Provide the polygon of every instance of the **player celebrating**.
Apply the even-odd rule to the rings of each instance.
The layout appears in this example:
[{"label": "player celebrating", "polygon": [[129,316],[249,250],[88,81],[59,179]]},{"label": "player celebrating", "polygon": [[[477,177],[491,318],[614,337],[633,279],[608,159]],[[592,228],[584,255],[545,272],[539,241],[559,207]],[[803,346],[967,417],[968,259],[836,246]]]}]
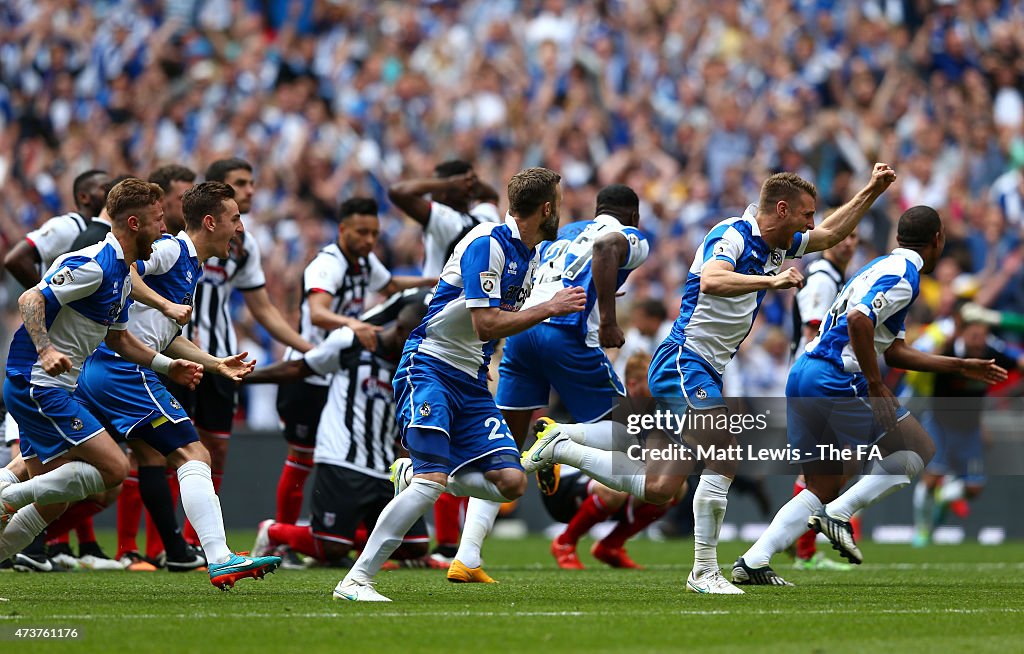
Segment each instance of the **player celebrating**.
[{"label": "player celebrating", "polygon": [[[794,358],[803,354],[807,343],[813,340],[832,303],[845,283],[845,272],[860,242],[855,231],[836,246],[824,252],[821,258],[807,266],[804,286],[796,293],[793,309],[793,328],[791,352]],[[849,563],[830,560],[816,549],[816,535],[813,530],[809,530],[796,541],[795,566],[799,569],[827,569],[844,570],[852,568]],[[794,497],[806,488],[806,482],[801,474],[794,484]]]},{"label": "player celebrating", "polygon": [[[279,557],[248,558],[232,553],[227,546],[219,500],[213,487],[208,455],[182,406],[172,398],[153,371],[126,361],[102,345],[84,368],[76,394],[90,410],[124,435],[142,466],[164,466],[164,458],[177,470],[182,504],[191,523],[195,527],[207,559],[211,583],[225,589],[244,577],[261,577],[277,568]],[[134,293],[156,293],[169,300],[188,305],[202,274],[201,262],[213,256],[226,256],[231,240],[242,234],[243,228],[231,186],[217,182],[205,182],[184,193],[182,202],[187,231],[158,240],[148,261],[138,262],[138,273],[147,283],[138,282]],[[244,362],[245,353],[224,358],[213,358],[179,335],[177,324],[149,306],[136,304],[132,306],[130,331],[149,347],[190,359],[235,382],[253,370],[254,362]],[[172,531],[173,539],[166,536],[176,525],[163,525],[169,570],[195,567],[180,537]],[[145,392],[138,391],[140,379]]]},{"label": "player celebrating", "polygon": [[[398,296],[398,316],[391,327],[373,335],[376,346],[372,352],[362,344],[354,330],[346,326],[333,331],[325,340],[299,360],[282,362],[257,371],[247,381],[251,383],[292,381],[314,375],[330,376],[329,393],[315,440],[315,479],[312,500],[312,525],[302,526],[269,520],[261,522],[253,555],[260,555],[283,543],[295,551],[328,562],[338,562],[347,557],[354,544],[357,528],[362,522],[371,526],[394,496],[394,488],[388,480],[390,463],[395,459],[394,447],[397,436],[394,399],[391,385],[395,368],[408,335],[422,320],[426,312],[426,291]],[[428,551],[429,535],[421,518],[410,529],[391,558],[406,560],[424,558]]]},{"label": "player celebrating", "polygon": [[[722,389],[722,374],[750,329],[766,290],[798,287],[804,279],[795,268],[781,269],[785,259],[833,247],[848,236],[876,199],[896,179],[892,168],[880,163],[874,166],[871,181],[851,200],[814,228],[815,186],[792,173],[774,174],[763,183],[758,204],[749,206],[743,217],[726,220],[713,227],[699,248],[684,287],[680,313],[669,336],[654,355],[648,379],[653,396],[675,413],[698,412],[713,425],[726,410]],[[649,502],[665,503],[675,496],[695,461],[654,461],[646,465],[628,458],[613,435],[610,446],[607,426],[596,425],[548,426],[538,434],[538,441],[522,458],[528,472],[558,461],[577,467],[604,484]],[[695,562],[685,587],[692,592],[716,594],[743,594],[722,575],[717,562],[717,544],[736,461],[707,461],[694,497]],[[688,437],[705,447],[713,446],[722,451],[736,444],[734,436],[716,429],[692,430]],[[647,442],[657,448],[665,436],[653,434]]]},{"label": "player celebrating", "polygon": [[[859,565],[863,558],[855,542],[849,520],[853,514],[909,484],[934,454],[934,446],[926,431],[884,385],[876,358],[882,354],[891,367],[941,373],[956,373],[991,384],[1006,378],[1006,371],[992,360],[964,359],[922,353],[904,344],[904,322],[910,306],[919,293],[920,273],[932,273],[946,243],[940,216],[930,207],[918,206],[908,209],[899,219],[897,230],[898,249],[873,261],[848,283],[832,305],[818,335],[794,365],[787,384],[787,429],[790,448],[799,452],[808,488],[784,505],[762,536],[734,565],[733,580],[740,584],[789,585],[768,566],[772,554],[786,547],[809,526],[827,536],[842,556]],[[839,491],[849,478],[843,471],[842,462],[830,461],[820,453],[819,444],[851,449],[876,443],[884,458],[871,462],[862,478],[839,497]]]},{"label": "player celebrating", "polygon": [[[300,311],[300,334],[313,346],[322,343],[329,332],[342,327],[350,328],[364,348],[371,352],[376,349],[379,327],[359,320],[358,316],[364,311],[368,293],[374,292],[389,295],[414,287],[433,286],[437,279],[413,277],[393,277],[373,253],[379,233],[378,205],[372,198],[356,197],[344,201],[339,210],[338,239],[322,249],[306,268],[303,275],[304,295]],[[314,463],[313,456],[321,414],[327,401],[329,380],[327,376],[293,377],[293,383],[282,385],[278,395],[278,411],[284,426],[284,435],[288,445],[287,458],[278,483],[276,523],[295,524],[301,510],[304,484]],[[302,354],[291,350],[285,358],[301,360]]]},{"label": "player celebrating", "polygon": [[[388,190],[389,200],[424,228],[424,252],[423,275],[437,277],[458,243],[478,224],[502,222],[497,207],[498,195],[495,190],[478,179],[470,163],[462,160],[449,160],[434,166],[435,177],[405,180],[392,185]],[[443,494],[434,506],[435,535],[438,543],[432,556],[440,562],[450,564],[455,557],[459,538],[459,517],[466,498]],[[430,200],[423,198],[429,194]]]},{"label": "player celebrating", "polygon": [[[265,279],[261,264],[259,246],[254,236],[247,230],[241,237],[233,240],[228,256],[212,258],[204,263],[204,274],[195,294],[195,310],[184,335],[202,350],[216,357],[227,357],[237,352],[237,342],[230,311],[230,297],[233,289],[239,290],[250,313],[276,340],[303,353],[311,347],[289,323],[272,303],[265,287]],[[236,386],[231,380],[218,376],[209,376],[192,391],[172,385],[167,387],[184,406],[194,422],[202,443],[210,453],[214,487],[220,489],[237,400]],[[206,180],[226,183],[233,188],[239,211],[244,215],[250,212],[254,190],[252,166],[244,160],[231,158],[214,161],[206,170]],[[199,542],[193,529],[186,524],[185,539],[194,543]]]},{"label": "player celebrating", "polygon": [[130,290],[129,263],[150,254],[152,245],[164,230],[159,186],[130,178],[111,189],[106,206],[115,226],[103,243],[58,258],[38,286],[25,292],[18,301],[24,321],[13,340],[6,370],[5,403],[19,423],[22,453],[31,479],[21,483],[8,472],[0,482],[0,526],[7,525],[0,543],[0,559],[5,559],[30,541],[71,502],[118,486],[127,474],[127,459],[90,411],[72,397],[82,365],[102,341],[130,362],[159,369],[184,385],[194,384],[202,375],[201,367],[191,362],[171,359],[150,349],[126,331]]},{"label": "player celebrating", "polygon": [[[542,241],[556,237],[561,197],[560,176],[544,168],[529,168],[513,176],[508,185],[510,216],[504,224],[479,225],[461,240],[444,269],[425,318],[408,339],[394,381],[399,427],[412,460],[411,466],[394,468],[397,494],[382,513],[360,557],[334,591],[334,598],[358,601],[390,601],[375,591],[371,580],[401,542],[403,536],[445,490],[499,502],[514,500],[524,493],[526,480],[518,460],[518,450],[486,385],[487,366],[498,339],[516,334],[550,317],[574,313],[585,308],[585,292],[578,287],[563,289],[547,302],[519,312],[529,294],[537,261],[535,247]],[[452,563],[470,581],[483,574],[479,568],[466,568],[457,560]]]}]

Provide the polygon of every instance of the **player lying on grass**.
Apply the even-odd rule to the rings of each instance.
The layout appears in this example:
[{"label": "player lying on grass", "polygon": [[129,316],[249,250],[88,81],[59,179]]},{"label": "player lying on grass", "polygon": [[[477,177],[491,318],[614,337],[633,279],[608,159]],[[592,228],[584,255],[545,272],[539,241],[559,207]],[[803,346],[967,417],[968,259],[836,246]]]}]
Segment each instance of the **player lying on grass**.
[{"label": "player lying on grass", "polygon": [[[906,315],[919,292],[920,274],[933,272],[946,240],[940,216],[930,207],[916,206],[903,213],[897,227],[898,248],[868,264],[846,286],[834,302],[816,337],[791,370],[787,385],[787,433],[790,448],[798,452],[808,487],[781,508],[768,528],[733,567],[733,580],[738,584],[789,585],[768,566],[772,555],[788,547],[808,526],[826,535],[842,556],[857,565],[863,561],[849,521],[852,515],[910,484],[936,452],[929,435],[883,383],[877,358],[883,356],[890,367],[941,373],[956,373],[991,384],[1006,378],[1006,371],[990,359],[965,359],[927,354],[908,347],[904,341]],[[828,456],[823,446],[866,453],[860,457],[862,470]],[[838,494],[852,474],[865,474],[842,495]],[[880,460],[867,460],[870,446],[877,446]]]},{"label": "player lying on grass", "polygon": [[[701,425],[721,423],[727,408],[722,392],[722,374],[750,330],[758,308],[767,290],[800,287],[804,277],[794,268],[782,269],[785,259],[833,247],[849,235],[874,202],[895,179],[895,173],[887,164],[875,164],[870,181],[855,197],[814,227],[816,188],[792,173],[774,174],[763,183],[758,204],[750,206],[742,217],[726,219],[710,230],[696,255],[685,282],[679,315],[670,334],[655,353],[649,373],[650,390],[662,408],[685,420],[688,412],[698,412]],[[556,462],[573,465],[610,487],[654,503],[670,502],[696,464],[696,456],[684,461],[644,461],[630,459],[623,450],[631,443],[618,437],[616,430],[603,423],[590,425],[550,426],[539,434],[538,442],[522,456],[525,469],[532,471]],[[728,491],[736,471],[736,460],[708,460],[694,496],[695,538],[694,566],[686,582],[687,590],[698,593],[743,594],[722,575],[717,558],[718,535],[726,512]],[[737,445],[735,435],[712,427],[670,436],[653,432],[647,439],[647,448],[662,449],[685,442],[724,451]]]}]

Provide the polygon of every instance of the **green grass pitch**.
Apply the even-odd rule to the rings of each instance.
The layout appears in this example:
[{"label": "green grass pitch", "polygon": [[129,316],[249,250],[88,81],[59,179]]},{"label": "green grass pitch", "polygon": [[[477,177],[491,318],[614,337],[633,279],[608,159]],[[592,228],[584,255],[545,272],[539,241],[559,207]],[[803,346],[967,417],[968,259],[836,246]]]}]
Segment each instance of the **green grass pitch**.
[{"label": "green grass pitch", "polygon": [[[925,549],[865,544],[866,565],[849,572],[796,572],[782,556],[776,567],[796,588],[753,587],[740,597],[694,595],[683,590],[692,555],[692,541],[632,542],[629,553],[649,568],[643,571],[617,571],[606,568],[586,554],[590,541],[584,540],[580,556],[589,569],[579,572],[558,571],[540,537],[519,541],[490,540],[485,546],[486,569],[501,582],[497,585],[452,585],[439,570],[382,572],[377,588],[395,601],[391,604],[360,604],[331,601],[331,590],[342,574],[337,570],[281,571],[261,583],[246,579],[226,594],[213,588],[203,574],[127,573],[0,574],[0,651],[5,652],[290,652],[451,652],[455,651],[610,652],[639,651],[875,652],[1020,651],[1024,629],[1024,544],[940,546]],[[79,627],[83,636],[77,641],[14,642],[9,631],[18,626]],[[738,542],[720,546],[720,561],[731,562],[745,547]],[[253,534],[235,531],[230,538],[235,547],[248,548]]]}]

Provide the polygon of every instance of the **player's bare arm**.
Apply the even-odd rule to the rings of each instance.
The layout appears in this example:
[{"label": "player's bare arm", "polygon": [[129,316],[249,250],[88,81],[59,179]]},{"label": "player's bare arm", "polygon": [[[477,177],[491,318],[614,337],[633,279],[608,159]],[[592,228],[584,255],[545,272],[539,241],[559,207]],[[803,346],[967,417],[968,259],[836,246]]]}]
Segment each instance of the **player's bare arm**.
[{"label": "player's bare arm", "polygon": [[1007,378],[1007,371],[996,364],[994,359],[987,360],[936,355],[920,351],[908,346],[903,339],[896,339],[885,353],[886,362],[892,367],[925,372],[942,373],[954,373],[990,384],[999,383]]},{"label": "player's bare arm", "polygon": [[896,427],[896,411],[899,405],[897,400],[891,391],[883,382],[874,347],[875,325],[871,318],[859,311],[852,310],[847,313],[847,321],[850,343],[868,385],[868,393],[872,400],[872,406],[876,421],[888,431]]},{"label": "player's bare arm", "polygon": [[799,288],[803,283],[803,275],[794,268],[789,268],[774,276],[750,275],[735,272],[733,264],[720,260],[715,260],[707,263],[701,270],[700,287],[701,292],[711,295],[722,297],[735,297],[754,292],[771,289],[780,290],[794,287]]},{"label": "player's bare arm", "polygon": [[829,249],[845,239],[856,227],[873,204],[896,179],[896,173],[888,164],[876,163],[873,168],[871,180],[849,201],[823,220],[821,224],[807,233],[808,243],[805,253]]},{"label": "player's bare arm", "polygon": [[277,307],[273,305],[265,288],[260,288],[243,291],[242,295],[247,307],[257,321],[270,333],[273,338],[283,344],[303,353],[309,351],[313,346],[304,339],[288,322],[279,311]]},{"label": "player's bare arm", "polygon": [[203,368],[200,364],[182,359],[171,359],[155,351],[125,329],[109,330],[104,340],[110,348],[127,360],[138,365],[150,368],[157,372],[163,373],[176,383],[194,389],[203,376]]},{"label": "player's bare arm", "polygon": [[36,285],[41,279],[38,267],[41,262],[41,258],[37,249],[27,240],[23,239],[10,250],[6,254],[4,258],[4,267],[24,288],[30,288]]},{"label": "player's bare arm", "polygon": [[470,313],[474,330],[483,342],[507,337],[521,332],[551,317],[571,314],[583,310],[586,305],[586,293],[582,288],[573,287],[560,290],[548,301],[518,312],[503,311],[496,307],[470,309]]},{"label": "player's bare arm", "polygon": [[72,369],[72,363],[69,357],[57,350],[52,344],[46,327],[45,316],[45,299],[42,293],[33,287],[21,294],[19,301],[19,308],[26,330],[34,343],[43,369],[48,375],[57,376]]},{"label": "player's bare arm", "polygon": [[389,296],[402,291],[412,288],[431,287],[436,285],[438,281],[437,277],[398,276],[393,276],[389,282],[380,292],[382,295]]},{"label": "player's bare arm", "polygon": [[278,362],[262,368],[247,376],[244,382],[248,384],[280,384],[300,381],[309,376],[316,374],[303,359]]},{"label": "player's bare arm", "polygon": [[591,268],[596,291],[599,316],[599,344],[605,348],[620,348],[625,341],[624,333],[617,323],[616,304],[618,270],[626,263],[629,253],[629,242],[623,233],[609,233],[594,241]]},{"label": "player's bare arm", "polygon": [[314,326],[329,331],[343,327],[347,327],[353,330],[362,345],[370,351],[375,351],[377,343],[376,334],[384,328],[351,317],[339,315],[331,310],[332,295],[325,292],[313,292],[306,298],[310,313],[310,320]]},{"label": "player's bare arm", "polygon": [[464,174],[443,178],[420,178],[402,181],[395,184],[388,189],[389,199],[405,213],[414,220],[425,227],[429,220],[431,211],[431,203],[423,197],[428,194],[440,192],[464,186],[472,188],[478,181],[474,172],[470,171]]},{"label": "player's bare arm", "polygon": [[132,282],[131,298],[136,301],[159,311],[169,319],[182,326],[187,325],[191,318],[193,307],[174,303],[155,292],[144,282],[142,276],[138,274],[136,263],[131,263],[130,270]]},{"label": "player's bare arm", "polygon": [[236,382],[240,382],[255,369],[256,360],[245,360],[249,353],[245,352],[222,358],[215,357],[204,351],[186,338],[179,336],[163,351],[169,356],[194,362],[203,366],[205,372],[221,375]]}]

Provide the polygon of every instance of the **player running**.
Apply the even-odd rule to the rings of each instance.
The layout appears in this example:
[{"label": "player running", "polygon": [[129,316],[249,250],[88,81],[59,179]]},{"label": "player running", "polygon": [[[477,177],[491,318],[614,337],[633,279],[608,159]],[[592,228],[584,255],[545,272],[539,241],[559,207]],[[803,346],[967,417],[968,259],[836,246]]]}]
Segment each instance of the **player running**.
[{"label": "player running", "polygon": [[157,368],[186,386],[196,383],[203,373],[198,364],[158,354],[127,331],[130,282],[129,263],[150,254],[153,243],[163,231],[160,187],[130,178],[111,189],[106,205],[115,227],[102,243],[58,258],[37,286],[25,292],[18,301],[24,322],[13,339],[6,369],[5,403],[19,424],[22,452],[31,479],[20,483],[8,470],[0,482],[0,529],[6,526],[0,541],[0,561],[25,546],[72,502],[117,487],[127,474],[128,462],[118,446],[89,410],[71,396],[86,358],[105,340],[111,349],[135,364]]},{"label": "player running", "polygon": [[[164,460],[177,470],[182,505],[201,542],[213,585],[227,590],[238,580],[249,577],[260,578],[280,565],[280,557],[242,557],[227,548],[220,503],[213,486],[209,455],[181,404],[171,396],[152,370],[125,360],[102,344],[84,367],[76,394],[89,410],[126,437],[141,466],[161,465]],[[175,237],[168,235],[157,241],[149,260],[138,262],[138,273],[145,281],[135,283],[135,293],[154,293],[179,304],[189,305],[202,273],[202,262],[213,256],[226,256],[231,240],[241,235],[244,229],[231,186],[217,182],[205,182],[185,192],[182,201],[186,230]],[[204,369],[236,382],[251,372],[256,362],[245,362],[245,353],[222,358],[212,357],[181,336],[177,324],[149,306],[132,305],[130,331],[149,347],[200,363]],[[180,537],[166,540],[169,569],[195,567]],[[180,551],[170,551],[173,544]]]},{"label": "player running", "polygon": [[[800,287],[804,277],[794,268],[782,269],[785,259],[833,247],[848,236],[873,203],[896,178],[890,166],[878,162],[867,185],[814,229],[816,187],[792,173],[779,173],[768,178],[762,187],[758,205],[750,205],[742,217],[728,219],[715,226],[703,241],[686,279],[679,315],[668,338],[655,353],[649,374],[650,391],[662,406],[675,413],[699,412],[700,423],[713,425],[727,411],[722,392],[722,374],[750,330],[766,290]],[[558,462],[575,466],[606,485],[655,504],[672,500],[696,461],[653,461],[647,464],[626,457],[617,438],[608,439],[609,428],[599,423],[591,425],[550,425],[538,434],[538,442],[522,456],[528,472]],[[722,575],[717,559],[718,534],[726,511],[728,491],[735,473],[736,461],[708,460],[694,496],[695,562],[685,587],[691,592],[715,594],[743,594]],[[686,439],[722,451],[737,444],[734,435],[713,428],[691,431]],[[667,436],[655,433],[648,438],[649,447],[668,447]]]},{"label": "player running", "polygon": [[[458,245],[445,266],[425,318],[408,339],[394,381],[399,427],[411,458],[411,481],[399,465],[395,471],[396,490],[401,490],[382,513],[360,557],[334,591],[334,598],[358,601],[390,601],[375,590],[371,581],[417,519],[430,509],[444,490],[503,503],[519,498],[525,490],[526,479],[518,460],[518,449],[487,387],[487,366],[498,339],[511,336],[556,315],[567,315],[585,308],[585,292],[577,287],[564,289],[542,304],[520,312],[530,292],[537,261],[536,245],[556,237],[561,199],[560,176],[544,168],[529,168],[514,175],[508,185],[510,216],[505,223],[476,226]],[[456,559],[452,564],[465,580],[481,581],[482,569],[466,567]]]},{"label": "player running", "polygon": [[[1006,378],[1007,372],[990,359],[965,359],[921,353],[904,343],[904,321],[911,305],[918,295],[921,273],[932,273],[946,243],[940,216],[930,207],[918,206],[909,209],[898,219],[896,248],[891,254],[877,258],[855,276],[835,300],[817,335],[791,370],[787,386],[787,430],[790,448],[799,454],[808,488],[784,505],[761,537],[733,566],[733,579],[738,584],[789,585],[768,566],[772,555],[786,547],[808,527],[826,535],[842,556],[857,565],[864,559],[854,540],[850,519],[855,512],[873,504],[910,483],[936,451],[928,434],[884,384],[876,357],[884,355],[887,364],[899,369],[958,374],[991,384]],[[827,460],[819,445],[862,452],[866,446],[877,445],[883,458],[869,462],[865,474],[840,497],[839,492],[850,477],[841,462]]]}]

